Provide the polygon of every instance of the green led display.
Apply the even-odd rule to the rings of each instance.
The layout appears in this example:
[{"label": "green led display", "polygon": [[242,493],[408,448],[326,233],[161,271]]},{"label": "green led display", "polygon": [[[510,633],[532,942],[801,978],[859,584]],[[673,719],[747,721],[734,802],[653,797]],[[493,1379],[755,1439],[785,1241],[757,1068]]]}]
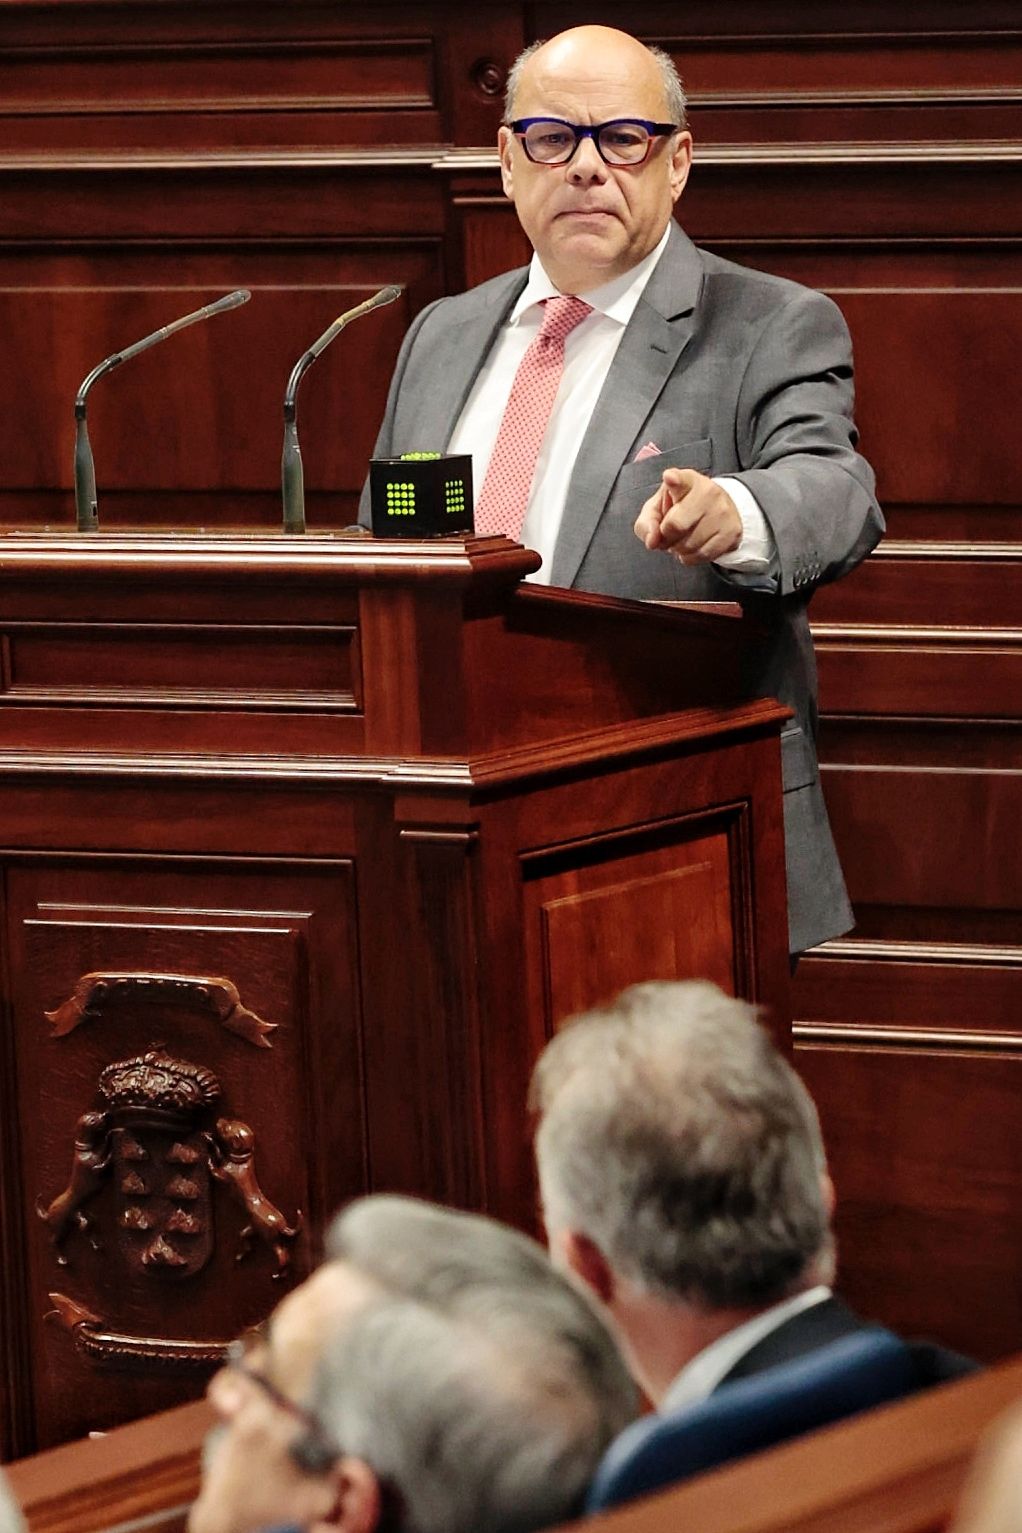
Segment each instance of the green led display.
[{"label": "green led display", "polygon": [[457,515],[463,513],[466,505],[465,486],[462,480],[447,480],[444,485],[444,501],[446,515]]},{"label": "green led display", "polygon": [[430,538],[473,531],[472,459],[469,455],[450,455],[434,451],[416,450],[392,458],[372,460],[370,467],[371,508],[374,535],[383,538]]},{"label": "green led display", "polygon": [[413,482],[392,481],[386,485],[386,507],[388,516],[414,516],[416,508],[415,503],[415,487]]}]

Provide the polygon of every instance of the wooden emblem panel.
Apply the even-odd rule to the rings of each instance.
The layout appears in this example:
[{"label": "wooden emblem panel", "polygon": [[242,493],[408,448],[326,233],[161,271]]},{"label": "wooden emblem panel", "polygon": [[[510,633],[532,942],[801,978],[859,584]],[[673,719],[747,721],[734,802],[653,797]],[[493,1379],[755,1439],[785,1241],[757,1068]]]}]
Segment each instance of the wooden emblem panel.
[{"label": "wooden emblem panel", "polygon": [[114,858],[17,862],[7,870],[13,1068],[20,1110],[19,1221],[25,1276],[12,1326],[28,1353],[41,1446],[195,1396],[229,1339],[261,1319],[318,1258],[317,1237],[338,1202],[366,1187],[353,875],[348,862],[283,868],[260,862]]}]

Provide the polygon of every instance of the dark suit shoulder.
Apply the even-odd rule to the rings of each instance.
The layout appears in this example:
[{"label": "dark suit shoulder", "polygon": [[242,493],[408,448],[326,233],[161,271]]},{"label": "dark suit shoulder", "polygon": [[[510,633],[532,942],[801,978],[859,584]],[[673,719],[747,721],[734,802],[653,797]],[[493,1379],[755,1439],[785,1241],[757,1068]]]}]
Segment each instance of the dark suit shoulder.
[{"label": "dark suit shoulder", "polygon": [[935,1343],[923,1340],[913,1340],[908,1343],[919,1382],[925,1386],[948,1382],[970,1376],[980,1370],[981,1365],[968,1356]]},{"label": "dark suit shoulder", "polygon": [[722,1382],[730,1382],[794,1360],[866,1327],[867,1323],[839,1300],[831,1297],[798,1313],[771,1332],[739,1359]]},{"label": "dark suit shoulder", "polygon": [[[721,1382],[728,1383],[757,1374],[767,1369],[796,1360],[847,1336],[867,1328],[869,1324],[838,1299],[831,1297],[797,1314],[770,1333],[739,1360]],[[973,1359],[932,1342],[911,1340],[906,1343],[911,1354],[918,1387],[922,1388],[964,1377],[976,1372],[979,1366]]]}]

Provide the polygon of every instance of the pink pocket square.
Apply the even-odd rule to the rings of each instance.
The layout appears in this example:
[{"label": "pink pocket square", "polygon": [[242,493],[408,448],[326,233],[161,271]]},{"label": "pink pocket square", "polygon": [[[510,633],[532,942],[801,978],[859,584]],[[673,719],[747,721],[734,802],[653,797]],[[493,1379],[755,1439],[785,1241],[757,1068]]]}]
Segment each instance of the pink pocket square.
[{"label": "pink pocket square", "polygon": [[653,441],[649,441],[640,448],[633,461],[639,461],[654,456],[660,456],[661,450]]}]

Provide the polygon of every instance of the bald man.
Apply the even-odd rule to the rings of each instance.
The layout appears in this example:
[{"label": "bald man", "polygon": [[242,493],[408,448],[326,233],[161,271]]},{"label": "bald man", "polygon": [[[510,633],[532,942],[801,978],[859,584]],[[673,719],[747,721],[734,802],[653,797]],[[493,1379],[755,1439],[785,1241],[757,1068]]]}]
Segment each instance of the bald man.
[{"label": "bald man", "polygon": [[[782,738],[790,950],[795,954],[850,927],[852,917],[822,798],[816,756],[816,666],[806,609],[814,586],[851,571],[875,545],[884,529],[871,469],[856,451],[850,339],[840,312],[828,298],[789,282],[740,267],[694,247],[671,217],[693,162],[682,86],[670,57],[613,28],[585,25],[528,49],[512,67],[499,146],[502,184],[535,251],[531,265],[429,306],[413,323],[399,355],[375,456],[429,449],[471,454],[479,518],[541,552],[544,565],[536,578],[554,585],[638,599],[737,600],[755,613],[764,634],[749,676],[750,693],[781,698],[796,714]],[[518,430],[530,358],[547,342],[543,316],[564,315],[563,366],[535,460],[522,470]],[[685,663],[681,654],[657,656],[658,664]],[[506,512],[524,476],[521,504]],[[359,519],[370,522],[366,491]]]}]

